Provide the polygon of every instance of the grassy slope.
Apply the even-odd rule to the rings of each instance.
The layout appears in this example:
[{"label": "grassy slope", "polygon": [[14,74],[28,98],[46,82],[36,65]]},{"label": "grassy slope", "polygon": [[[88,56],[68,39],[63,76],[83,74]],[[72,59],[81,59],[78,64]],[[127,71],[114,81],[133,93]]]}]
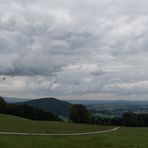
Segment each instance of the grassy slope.
[{"label": "grassy slope", "polygon": [[147,141],[148,133],[148,128],[121,128],[120,130],[112,133],[108,133],[95,135],[87,136],[0,136],[0,144],[2,148],[20,148],[18,147],[25,148],[33,148],[31,147],[40,148],[88,148],[147,148],[148,146],[148,139]]},{"label": "grassy slope", "polygon": [[[33,148],[31,147],[40,148],[85,148],[138,148],[147,148],[148,146],[148,128],[126,128],[122,127],[122,128],[115,132],[109,133],[100,134],[85,136],[24,136],[4,135],[0,135],[0,147],[5,148]],[[5,115],[0,115],[0,131],[4,131],[9,128],[9,131],[17,130],[18,131],[27,131],[31,130],[33,132],[43,132],[48,129],[52,132],[64,132],[64,130],[69,131],[80,131],[78,130],[84,131],[95,130],[108,128],[110,127],[104,127],[96,126],[73,124],[54,122],[37,122],[33,121]]]},{"label": "grassy slope", "polygon": [[34,121],[26,119],[13,116],[5,115],[0,114],[0,129],[1,133],[3,130],[4,132],[8,131],[19,132],[29,132],[34,133],[32,132],[39,133],[46,133],[48,131],[50,133],[63,133],[80,132],[95,131],[104,130],[114,128],[112,127],[100,126],[88,125],[76,124],[60,122],[50,121]]}]

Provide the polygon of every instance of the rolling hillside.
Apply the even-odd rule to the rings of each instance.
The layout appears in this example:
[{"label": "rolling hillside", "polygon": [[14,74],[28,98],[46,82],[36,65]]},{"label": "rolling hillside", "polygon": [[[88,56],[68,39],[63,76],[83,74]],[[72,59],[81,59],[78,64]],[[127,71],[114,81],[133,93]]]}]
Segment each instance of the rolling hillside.
[{"label": "rolling hillside", "polygon": [[[2,148],[20,148],[18,147],[25,148],[31,148],[33,147],[38,148],[43,148],[41,147],[48,148],[50,147],[55,148],[85,148],[83,147],[90,148],[98,148],[96,147],[105,148],[147,148],[148,146],[148,139],[147,141],[148,133],[148,128],[133,128],[121,127],[120,129],[114,132],[109,133],[105,133],[85,136],[35,136],[28,135],[30,136],[6,135],[0,135],[0,144]],[[111,127],[94,125],[80,124],[76,124],[60,122],[46,121],[34,121],[26,119],[13,116],[6,115],[0,114],[0,131],[6,132],[17,132],[48,133],[55,133],[82,132],[104,130],[110,129],[114,127]]]},{"label": "rolling hillside", "polygon": [[37,121],[31,120],[24,118],[9,115],[1,114],[0,115],[0,132],[20,132],[37,133],[71,133],[96,131],[99,131],[106,130],[114,128],[110,126],[104,126],[92,125],[84,124],[86,125],[81,124],[77,124],[64,122],[56,121]]},{"label": "rolling hillside", "polygon": [[52,113],[56,115],[65,116],[63,117],[68,117],[69,115],[71,104],[64,101],[59,100],[54,98],[41,98],[39,99],[38,99],[27,101],[20,103],[26,104],[33,107],[41,109],[45,111],[51,112]]}]

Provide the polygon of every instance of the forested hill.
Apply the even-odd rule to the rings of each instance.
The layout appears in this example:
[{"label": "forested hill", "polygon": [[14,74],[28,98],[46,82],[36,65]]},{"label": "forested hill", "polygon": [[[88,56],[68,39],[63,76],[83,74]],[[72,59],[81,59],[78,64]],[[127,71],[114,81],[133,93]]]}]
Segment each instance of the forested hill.
[{"label": "forested hill", "polygon": [[18,116],[34,120],[49,120],[54,121],[61,120],[58,117],[49,112],[43,111],[43,110],[32,107],[26,104],[12,104],[6,103],[4,99],[1,96],[0,99],[0,113],[7,114],[11,115]]},{"label": "forested hill", "polygon": [[67,117],[69,116],[71,104],[67,102],[59,100],[55,98],[39,98],[41,99],[36,99],[29,101],[22,102],[21,104],[26,104],[33,107],[44,110],[45,111],[47,111],[53,113],[55,115]]}]

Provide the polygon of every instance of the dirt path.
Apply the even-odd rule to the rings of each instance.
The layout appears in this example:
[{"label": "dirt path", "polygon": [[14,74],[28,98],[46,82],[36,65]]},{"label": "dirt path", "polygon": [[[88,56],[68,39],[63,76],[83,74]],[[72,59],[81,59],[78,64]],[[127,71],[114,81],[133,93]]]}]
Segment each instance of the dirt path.
[{"label": "dirt path", "polygon": [[103,133],[107,133],[115,131],[119,129],[121,127],[117,127],[109,130],[100,131],[92,132],[76,133],[70,133],[56,134],[52,134],[48,133],[50,134],[46,133],[48,134],[38,133],[26,133],[12,132],[0,132],[0,135],[22,135],[26,136],[30,135],[37,136],[71,136],[86,135],[90,135]]}]

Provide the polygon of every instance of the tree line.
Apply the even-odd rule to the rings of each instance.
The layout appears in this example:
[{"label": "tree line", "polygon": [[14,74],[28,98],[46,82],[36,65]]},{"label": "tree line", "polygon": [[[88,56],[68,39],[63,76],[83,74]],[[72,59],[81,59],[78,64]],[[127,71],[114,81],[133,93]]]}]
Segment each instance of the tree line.
[{"label": "tree line", "polygon": [[46,112],[42,110],[35,108],[32,107],[28,105],[24,104],[12,104],[6,103],[4,99],[1,96],[0,99],[0,113],[12,115],[26,118],[34,120],[45,120],[60,121],[59,117],[52,114],[53,113],[47,112]]},{"label": "tree line", "polygon": [[[148,127],[148,113],[141,113],[125,112],[121,117],[107,118],[93,117],[95,116],[91,115],[85,106],[80,104],[72,105],[72,106],[70,110],[69,120],[75,123],[86,123],[90,124],[107,125],[112,125],[134,127]],[[4,99],[1,96],[0,98],[0,113],[7,114],[11,115],[18,116],[34,120],[40,120],[57,121],[61,121],[61,119],[57,116],[56,116],[49,112],[46,112],[40,109],[34,108],[28,105],[24,104],[14,104],[6,103]]]},{"label": "tree line", "polygon": [[74,122],[77,123],[87,123],[91,124],[108,125],[124,126],[133,127],[148,127],[148,113],[141,113],[125,112],[121,117],[105,118],[95,117],[90,114],[85,106],[78,104],[72,106],[70,111],[70,115],[69,119]]}]

